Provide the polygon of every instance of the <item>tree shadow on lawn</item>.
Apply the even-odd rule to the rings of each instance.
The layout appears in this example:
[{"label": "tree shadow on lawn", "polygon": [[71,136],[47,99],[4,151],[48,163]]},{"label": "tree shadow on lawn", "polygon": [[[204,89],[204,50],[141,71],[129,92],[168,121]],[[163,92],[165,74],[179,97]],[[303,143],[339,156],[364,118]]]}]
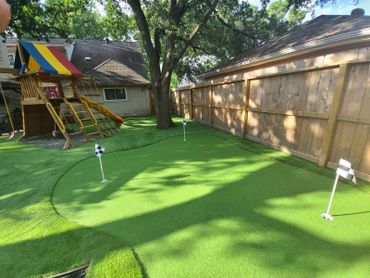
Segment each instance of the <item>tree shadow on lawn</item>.
[{"label": "tree shadow on lawn", "polygon": [[[93,227],[122,238],[135,248],[145,264],[149,263],[149,275],[152,262],[179,260],[181,268],[193,253],[200,256],[197,250],[203,243],[212,243],[209,238],[220,238],[224,245],[221,255],[217,255],[218,249],[205,251],[208,255],[223,256],[221,261],[230,265],[223,268],[226,273],[250,275],[259,271],[273,275],[317,275],[324,272],[334,273],[346,270],[358,262],[367,262],[370,258],[370,238],[365,235],[366,223],[357,223],[362,220],[358,218],[345,221],[337,221],[329,224],[320,218],[317,203],[325,209],[329,196],[332,180],[308,171],[237,149],[230,151],[230,143],[220,142],[211,145],[203,138],[194,154],[184,151],[187,147],[179,147],[169,155],[155,156],[155,152],[163,153],[163,149],[168,146],[167,141],[142,150],[137,154],[133,151],[121,153],[122,157],[137,162],[126,170],[111,170],[112,183],[91,192],[89,188],[61,188],[57,190],[72,190],[67,194],[56,198],[57,207],[62,204],[70,206],[70,214],[66,216],[73,219],[73,214],[85,209],[85,205],[92,205],[92,213],[104,208],[103,202],[121,197],[115,195],[119,190],[124,195],[132,194],[143,195],[147,202],[157,204],[147,211],[135,210],[134,206],[126,202],[128,211],[124,212],[125,204],[121,208],[126,215],[123,219],[113,220],[108,217]],[[167,203],[166,196],[176,188],[194,190],[193,182],[208,189],[199,195],[183,191],[191,196],[177,202]],[[190,265],[193,270],[216,269],[221,270],[217,258],[211,262]],[[128,186],[129,182],[140,179],[144,172],[144,178],[164,173],[163,178],[152,179],[148,184]],[[75,169],[74,177],[85,182],[92,178],[86,176],[81,169]],[[245,270],[234,273],[228,267],[242,262],[246,264]],[[183,177],[171,179],[170,167],[181,169]],[[355,204],[341,204],[337,203],[336,211],[347,209]],[[356,189],[346,187],[341,190],[349,194]],[[172,269],[170,263],[167,269],[162,268],[164,276]],[[243,164],[254,166],[250,169],[241,167]],[[248,272],[248,262],[252,265],[252,272]],[[159,157],[153,166],[153,157]],[[118,165],[116,159],[110,166]],[[68,204],[72,199],[73,205]],[[360,233],[357,228],[363,229]],[[358,238],[355,233],[361,234]],[[198,172],[193,172],[196,167]]]},{"label": "tree shadow on lawn", "polygon": [[61,233],[43,236],[0,246],[0,274],[4,277],[31,277],[35,276],[39,277],[46,274],[53,274],[66,271],[79,266],[93,263],[95,267],[100,265],[104,260],[108,260],[116,255],[120,261],[118,261],[116,266],[112,265],[109,269],[93,269],[92,273],[98,276],[91,275],[94,277],[110,277],[110,270],[121,267],[122,271],[122,277],[124,273],[129,275],[136,274],[138,278],[141,272],[140,268],[135,269],[136,259],[132,254],[132,250],[121,240],[108,234],[100,232],[88,227],[82,227],[80,228],[61,232]]}]

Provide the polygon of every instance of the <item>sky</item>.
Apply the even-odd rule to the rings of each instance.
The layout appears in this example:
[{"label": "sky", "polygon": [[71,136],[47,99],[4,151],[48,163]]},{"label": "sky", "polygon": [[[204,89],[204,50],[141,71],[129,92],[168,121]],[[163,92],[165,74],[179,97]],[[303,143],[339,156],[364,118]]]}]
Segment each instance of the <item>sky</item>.
[{"label": "sky", "polygon": [[[351,11],[355,8],[359,7],[364,9],[366,15],[370,15],[370,0],[336,0],[334,4],[330,3],[325,4],[323,7],[319,6],[315,7],[315,15],[316,17],[320,15],[326,14],[327,15],[350,15]],[[261,1],[259,0],[243,0],[241,1],[246,1],[250,3],[260,7],[261,5]],[[305,20],[309,20],[312,18],[310,13],[310,15],[307,15],[307,16]],[[274,3],[274,0],[270,1]],[[358,4],[355,3],[358,2]]]}]

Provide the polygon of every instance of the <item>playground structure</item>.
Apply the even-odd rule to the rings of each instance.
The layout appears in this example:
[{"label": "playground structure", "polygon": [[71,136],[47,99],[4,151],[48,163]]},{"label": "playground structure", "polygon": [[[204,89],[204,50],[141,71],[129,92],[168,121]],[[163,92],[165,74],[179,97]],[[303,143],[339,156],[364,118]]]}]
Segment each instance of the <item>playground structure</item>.
[{"label": "playground structure", "polygon": [[[89,98],[97,95],[97,89],[94,80],[85,76],[72,64],[66,58],[57,48],[22,40],[18,43],[15,64],[15,69],[19,70],[19,75],[15,78],[19,81],[21,88],[21,102],[23,121],[23,135],[19,140],[51,134],[55,136],[59,134],[65,138],[64,149],[89,141],[94,135],[102,137],[109,136],[117,132],[119,126],[123,123],[123,119],[109,111],[106,107]],[[85,95],[81,94],[80,89],[84,91]]]}]

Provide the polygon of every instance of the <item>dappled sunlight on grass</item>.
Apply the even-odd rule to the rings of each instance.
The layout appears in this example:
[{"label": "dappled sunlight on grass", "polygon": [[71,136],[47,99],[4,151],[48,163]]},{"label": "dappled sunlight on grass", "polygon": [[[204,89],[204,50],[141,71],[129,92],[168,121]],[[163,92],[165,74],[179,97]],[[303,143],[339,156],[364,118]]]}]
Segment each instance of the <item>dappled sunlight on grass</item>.
[{"label": "dappled sunlight on grass", "polygon": [[[94,141],[70,150],[47,149],[14,141],[0,141],[0,158],[3,165],[0,169],[0,273],[2,277],[20,277],[39,276],[64,271],[89,262],[91,277],[140,277],[142,263],[152,277],[198,277],[334,276],[363,277],[368,273],[370,239],[366,232],[369,225],[368,209],[369,199],[367,194],[341,182],[334,204],[333,214],[340,214],[333,223],[322,222],[318,215],[326,207],[333,179],[333,171],[318,167],[314,164],[289,155],[190,121],[187,127],[189,141],[184,144],[181,139],[182,131],[181,118],[174,118],[175,128],[157,131],[154,118],[131,118],[113,137],[98,140],[108,151],[102,156],[109,184],[101,185],[98,160],[93,156]],[[50,194],[58,181],[54,199],[58,208],[70,221],[56,214],[50,202]],[[368,184],[360,181],[361,189],[368,190]],[[136,250],[138,257],[133,253],[128,244]],[[95,228],[81,227],[81,223]]]},{"label": "dappled sunlight on grass", "polygon": [[[151,277],[173,276],[177,277],[201,276],[206,277],[277,276],[293,276],[298,273],[314,275],[331,273],[332,269],[326,270],[327,264],[351,274],[354,269],[348,269],[351,264],[369,257],[370,237],[366,229],[370,222],[365,214],[355,215],[348,222],[343,219],[330,226],[319,217],[327,204],[332,180],[325,176],[272,159],[276,157],[283,159],[288,157],[265,151],[266,155],[243,150],[217,137],[203,134],[190,134],[187,142],[182,142],[181,137],[173,137],[150,146],[129,151],[109,153],[104,156],[106,174],[110,181],[105,186],[97,185],[100,179],[97,160],[93,158],[81,162],[67,172],[56,187],[53,200],[59,212],[68,218],[120,237],[134,247]],[[355,200],[361,208],[369,207],[368,195],[342,184],[337,198],[347,197],[336,203],[335,211],[343,210]],[[350,260],[343,261],[346,247],[354,254]],[[360,273],[365,273],[366,265],[359,264]],[[69,183],[74,180],[80,180],[79,184]],[[361,232],[354,231],[361,228]]]}]

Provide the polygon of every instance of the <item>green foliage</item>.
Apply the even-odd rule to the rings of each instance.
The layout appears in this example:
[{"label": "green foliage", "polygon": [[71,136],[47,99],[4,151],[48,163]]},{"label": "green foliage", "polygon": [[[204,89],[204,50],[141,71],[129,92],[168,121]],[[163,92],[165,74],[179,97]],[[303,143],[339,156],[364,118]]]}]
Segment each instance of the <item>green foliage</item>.
[{"label": "green foliage", "polygon": [[[272,3],[265,9],[258,9],[257,7],[246,2],[232,1],[222,1],[219,5],[217,11],[208,22],[191,45],[176,69],[177,74],[181,77],[185,76],[193,80],[195,76],[208,70],[218,64],[229,60],[254,49],[270,40],[275,38],[288,31],[289,29],[302,23],[308,9],[295,7],[287,0],[279,0]],[[202,60],[201,64],[198,59]]]},{"label": "green foliage", "polygon": [[9,0],[12,10],[12,19],[9,27],[6,33],[9,37],[15,34],[19,37],[30,37],[34,38],[49,37],[76,38],[83,38],[102,39],[108,36],[115,40],[119,40],[128,35],[129,27],[133,28],[132,21],[129,21],[129,16],[122,11],[121,7],[111,0],[108,0],[104,7],[105,11],[105,15],[101,14],[97,11],[98,0],[43,0],[45,1],[25,0],[17,1],[13,0]]},{"label": "green foliage", "polygon": [[113,40],[121,40],[125,36],[127,36],[129,28],[129,22],[128,24],[129,16],[125,13],[124,13],[119,5],[112,0],[107,0],[105,5],[105,9],[106,15],[102,19],[102,23],[104,27],[106,34],[110,36]]},{"label": "green foliage", "polygon": [[39,37],[46,32],[46,27],[43,22],[44,12],[40,1],[34,0],[9,0],[7,1],[11,8],[11,17],[10,26],[5,33],[10,36],[13,33],[17,34],[19,38],[20,37],[25,36],[35,37]]}]

